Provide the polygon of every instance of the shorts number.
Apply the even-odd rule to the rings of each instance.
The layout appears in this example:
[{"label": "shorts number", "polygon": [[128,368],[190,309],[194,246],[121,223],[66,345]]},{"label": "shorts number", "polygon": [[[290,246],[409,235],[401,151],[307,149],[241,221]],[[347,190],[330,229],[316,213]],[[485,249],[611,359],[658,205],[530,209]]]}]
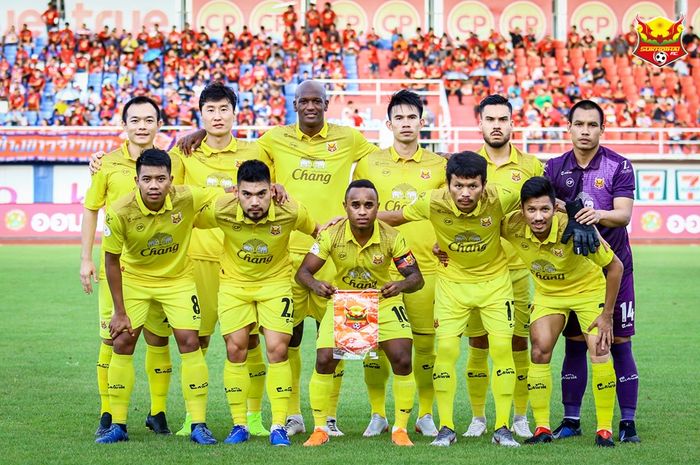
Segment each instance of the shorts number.
[{"label": "shorts number", "polygon": [[199,315],[201,311],[199,306],[198,299],[196,295],[192,295],[191,299],[193,306],[193,312],[198,315]]},{"label": "shorts number", "polygon": [[634,315],[633,300],[628,302],[623,302],[620,304],[621,314],[621,318],[622,322],[628,322],[626,321],[633,322],[634,320]]},{"label": "shorts number", "polygon": [[515,305],[514,301],[506,301],[505,303],[506,307],[507,319],[508,321],[512,321],[513,312]]},{"label": "shorts number", "polygon": [[392,312],[394,312],[397,318],[401,323],[408,322],[408,318],[405,312],[405,310],[403,306],[396,306],[392,307]]},{"label": "shorts number", "polygon": [[286,318],[292,318],[293,315],[289,311],[292,301],[289,297],[285,297],[281,299],[285,306],[281,314],[281,317]]}]

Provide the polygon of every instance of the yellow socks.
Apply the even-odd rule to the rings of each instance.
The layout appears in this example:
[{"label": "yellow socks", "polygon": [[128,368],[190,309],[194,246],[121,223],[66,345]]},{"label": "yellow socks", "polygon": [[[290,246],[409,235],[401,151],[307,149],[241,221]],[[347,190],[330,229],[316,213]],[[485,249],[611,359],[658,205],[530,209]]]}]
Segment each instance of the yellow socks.
[{"label": "yellow socks", "polygon": [[114,353],[111,359],[108,376],[109,394],[109,399],[113,423],[122,424],[126,424],[130,397],[133,389],[135,377],[133,362],[133,355],[122,355]]},{"label": "yellow socks", "polygon": [[264,362],[262,351],[262,346],[259,344],[256,348],[248,350],[246,363],[249,374],[250,380],[249,388],[247,396],[247,412],[261,412],[262,408],[262,399],[265,388],[266,366]]},{"label": "yellow socks", "polygon": [[453,417],[454,405],[454,399],[456,391],[456,364],[459,357],[460,343],[460,337],[447,337],[437,339],[437,353],[433,376],[435,393],[440,421],[440,427],[447,427],[454,430],[454,421]]},{"label": "yellow socks", "polygon": [[101,403],[101,408],[100,415],[111,412],[108,387],[108,373],[113,352],[112,346],[108,345],[101,341],[98,355],[98,359],[96,367],[97,371],[98,392],[99,392]]},{"label": "yellow socks", "polygon": [[514,414],[518,416],[525,416],[527,412],[528,394],[528,373],[530,365],[529,354],[529,350],[525,350],[521,351],[513,351],[513,358],[515,366],[516,378],[513,401],[514,405]]},{"label": "yellow socks", "polygon": [[172,370],[169,346],[153,346],[146,344],[145,367],[148,380],[151,402],[150,413],[154,415],[160,412],[166,412],[166,405]]},{"label": "yellow socks", "polygon": [[552,388],[551,371],[550,364],[532,364],[529,369],[528,378],[528,390],[530,403],[536,426],[550,429],[550,405]]},{"label": "yellow socks", "polygon": [[418,418],[433,413],[434,390],[432,378],[435,360],[435,338],[434,334],[429,335],[419,334],[413,334],[414,357],[413,362],[413,372],[418,395]]},{"label": "yellow socks", "polygon": [[364,374],[365,383],[367,387],[369,400],[371,409],[371,414],[378,414],[386,418],[385,402],[386,398],[386,385],[389,377],[390,369],[390,364],[384,352],[380,350],[377,353],[378,359],[368,359],[363,362]]},{"label": "yellow socks", "polygon": [[301,360],[300,351],[300,347],[288,347],[288,360],[290,365],[292,380],[292,390],[288,405],[288,415],[301,414],[300,395]]},{"label": "yellow socks", "polygon": [[616,392],[616,378],[612,362],[609,358],[607,362],[601,363],[592,363],[592,388],[593,392],[597,423],[597,430],[603,430],[612,431],[612,421],[614,409]]},{"label": "yellow socks", "polygon": [[202,423],[206,422],[206,411],[208,395],[208,369],[201,350],[199,349],[193,352],[181,354],[181,384],[187,411],[191,418],[191,423]]},{"label": "yellow socks", "polygon": [[398,375],[394,374],[393,383],[393,393],[395,401],[395,417],[394,426],[398,428],[406,429],[409,418],[413,407],[416,390],[416,384],[413,374],[405,375]]},{"label": "yellow socks", "polygon": [[337,409],[339,401],[339,396],[344,375],[344,361],[340,360],[338,364],[334,373],[333,380],[333,388],[330,395],[328,403],[327,412],[329,417],[337,418]]},{"label": "yellow socks", "polygon": [[248,369],[246,362],[236,363],[225,360],[223,379],[227,401],[229,405],[231,415],[234,425],[247,425],[247,401],[250,385],[250,378]]},{"label": "yellow socks", "polygon": [[267,394],[270,402],[272,417],[272,425],[284,426],[286,421],[289,399],[292,389],[291,383],[292,379],[289,361],[270,364],[269,368],[267,384]]},{"label": "yellow socks", "polygon": [[310,404],[313,414],[315,428],[326,428],[327,416],[328,400],[333,387],[333,374],[319,374],[314,370],[310,381],[309,390]]},{"label": "yellow socks", "polygon": [[476,348],[469,346],[468,351],[468,355],[466,377],[466,383],[472,411],[473,417],[485,417],[485,406],[489,380],[488,369],[488,359],[489,349],[484,349]]},{"label": "yellow socks", "polygon": [[494,431],[504,426],[510,427],[510,416],[516,379],[514,363],[512,353],[512,336],[496,336],[488,335],[490,349],[489,350],[493,362],[492,381],[492,390],[495,406],[495,420]]}]

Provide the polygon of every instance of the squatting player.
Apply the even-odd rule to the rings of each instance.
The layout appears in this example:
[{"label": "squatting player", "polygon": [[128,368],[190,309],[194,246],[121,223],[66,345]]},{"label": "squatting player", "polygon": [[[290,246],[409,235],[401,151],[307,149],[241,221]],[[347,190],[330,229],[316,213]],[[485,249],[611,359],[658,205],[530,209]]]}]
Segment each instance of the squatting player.
[{"label": "squatting player", "polygon": [[107,210],[104,233],[105,266],[107,279],[114,303],[114,311],[110,324],[114,352],[108,374],[109,393],[113,424],[95,441],[99,443],[111,443],[128,440],[126,425],[129,402],[134,383],[133,355],[138,336],[149,314],[152,301],[160,304],[172,329],[181,355],[182,371],[181,375],[183,394],[188,411],[192,417],[191,440],[200,444],[216,444],[215,440],[206,426],[206,407],[208,392],[208,371],[199,343],[200,308],[193,279],[192,266],[187,253],[195,216],[205,204],[223,192],[185,186],[172,186],[171,160],[166,151],[148,148],[136,161],[136,181],[138,189],[114,202]]},{"label": "squatting player", "polygon": [[[358,162],[353,175],[354,179],[369,179],[378,191],[380,211],[386,211],[400,209],[415,200],[419,193],[444,186],[445,158],[419,147],[418,140],[424,122],[422,118],[423,105],[419,95],[407,90],[401,90],[392,96],[387,109],[387,126],[394,134],[394,144],[386,149],[373,152]],[[416,431],[427,436],[437,436],[437,430],[432,417],[434,396],[432,375],[435,358],[435,336],[433,306],[437,261],[432,252],[432,247],[436,240],[434,230],[428,221],[417,221],[399,227],[420,265],[425,284],[421,290],[402,296],[413,335],[414,358],[413,369],[418,395],[418,414],[415,427]],[[378,360],[365,360],[365,379],[368,389],[372,418],[363,436],[375,436],[389,429],[385,411],[385,391],[389,373],[389,365],[384,354],[380,350]],[[400,279],[399,273],[392,269],[392,279]]]},{"label": "squatting player", "polygon": [[224,386],[234,425],[224,443],[235,444],[247,441],[250,436],[246,414],[247,402],[251,381],[246,363],[250,331],[257,327],[265,338],[268,361],[267,392],[271,404],[272,418],[270,441],[272,445],[285,446],[291,444],[284,429],[291,391],[291,370],[287,354],[294,323],[294,309],[291,285],[291,266],[288,249],[291,232],[296,231],[315,236],[318,228],[304,206],[292,200],[280,206],[272,203],[272,190],[269,168],[259,159],[242,162],[237,174],[237,194],[225,194],[203,210],[196,222],[197,227],[219,227],[224,235],[219,294],[219,324],[227,349],[227,358],[224,368]]},{"label": "squatting player", "polygon": [[[632,215],[635,180],[632,165],[630,161],[608,148],[600,145],[600,137],[604,131],[604,115],[599,105],[589,100],[582,100],[571,107],[568,119],[568,125],[574,149],[548,161],[545,166],[545,175],[553,182],[557,198],[567,202],[581,197],[585,208],[577,214],[576,219],[583,224],[595,224],[603,237],[624,265],[624,272],[614,311],[613,322],[614,341],[610,350],[617,379],[617,396],[621,414],[618,439],[622,442],[639,442],[635,422],[638,395],[639,377],[635,360],[632,351],[631,336],[635,334],[635,301],[632,253],[626,228]],[[582,399],[587,383],[586,344],[581,337],[581,326],[573,316],[568,322],[563,334],[567,336],[565,356],[562,371],[562,399],[564,406],[564,420],[554,432],[554,438],[562,438],[581,434],[579,418]]]},{"label": "squatting player", "polygon": [[[413,446],[405,428],[414,404],[415,388],[411,359],[412,349],[410,324],[406,317],[401,294],[415,292],[423,286],[423,279],[417,264],[401,232],[377,220],[379,198],[374,186],[369,180],[355,180],[347,187],[344,204],[348,218],[322,231],[296,273],[296,280],[322,298],[329,300],[337,289],[348,290],[378,289],[381,293],[378,312],[379,332],[379,345],[388,358],[394,373],[393,392],[395,400],[395,420],[392,432],[392,443],[401,446]],[[339,361],[333,358],[334,336],[334,312],[331,298],[318,331],[316,363],[309,387],[311,407],[314,415],[315,429],[304,446],[320,446],[328,441],[327,414],[330,394],[333,388],[333,375]],[[337,275],[330,281],[320,280],[314,276],[328,259],[334,261]],[[389,269],[395,267],[404,279],[392,280]]]},{"label": "squatting player", "polygon": [[537,428],[533,437],[524,442],[531,444],[552,442],[549,419],[552,384],[550,362],[555,344],[571,313],[576,314],[586,339],[592,366],[592,385],[597,421],[596,445],[604,447],[612,447],[612,421],[614,405],[615,373],[608,353],[613,338],[612,315],[623,272],[623,264],[607,246],[599,247],[596,253],[585,256],[574,254],[573,245],[561,243],[569,219],[565,213],[557,212],[554,188],[546,177],[534,177],[524,183],[521,192],[521,210],[508,215],[502,224],[502,236],[511,242],[518,254],[528,266],[535,282],[535,291],[530,327],[532,343],[532,364],[529,371],[528,384],[531,405]]}]

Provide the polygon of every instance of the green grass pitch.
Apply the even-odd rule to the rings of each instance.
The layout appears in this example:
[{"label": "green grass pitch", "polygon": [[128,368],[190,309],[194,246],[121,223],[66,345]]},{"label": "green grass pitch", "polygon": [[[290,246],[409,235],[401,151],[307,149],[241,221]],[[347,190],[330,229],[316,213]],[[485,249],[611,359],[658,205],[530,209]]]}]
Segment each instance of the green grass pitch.
[{"label": "green grass pitch", "polygon": [[[642,445],[619,445],[613,450],[600,450],[593,447],[594,419],[591,391],[587,393],[582,414],[583,436],[544,446],[507,450],[490,445],[490,436],[474,440],[459,437],[458,444],[448,449],[429,447],[430,439],[411,434],[417,446],[403,449],[392,446],[388,435],[370,439],[361,438],[369,415],[360,362],[348,362],[339,411],[339,425],[347,436],[333,439],[324,447],[310,449],[300,446],[305,437],[292,437],[293,447],[285,449],[272,448],[264,438],[254,438],[246,445],[202,447],[180,437],[155,437],[143,424],[149,406],[144,372],[142,340],[136,354],[137,381],[129,413],[130,442],[113,445],[94,445],[94,435],[99,413],[95,368],[98,345],[96,295],[83,295],[78,277],[79,255],[78,246],[0,246],[0,313],[2,318],[0,350],[0,464],[56,464],[263,463],[343,464],[456,463],[493,464],[514,463],[560,464],[564,463],[689,464],[700,463],[696,420],[699,414],[697,380],[699,370],[697,332],[700,325],[697,302],[700,273],[700,248],[689,246],[641,246],[634,248],[637,295],[637,334],[633,341],[640,373],[640,397],[637,423]],[[210,389],[208,423],[217,438],[223,440],[231,426],[222,386],[223,344],[217,335],[207,356],[210,373]],[[307,429],[312,426],[307,394],[309,377],[314,358],[313,341],[314,327],[309,323],[303,349],[303,399]],[[173,430],[183,420],[183,400],[180,392],[178,356],[172,343],[175,369],[170,391],[168,417]],[[456,422],[459,435],[465,430],[471,415],[462,379],[456,402]],[[561,417],[560,391],[557,383],[553,397],[552,421],[555,425]],[[553,363],[555,380],[564,346],[560,342]],[[391,419],[393,410],[391,398],[387,410]],[[486,407],[493,421],[493,405]],[[620,416],[616,411],[615,430]]]}]

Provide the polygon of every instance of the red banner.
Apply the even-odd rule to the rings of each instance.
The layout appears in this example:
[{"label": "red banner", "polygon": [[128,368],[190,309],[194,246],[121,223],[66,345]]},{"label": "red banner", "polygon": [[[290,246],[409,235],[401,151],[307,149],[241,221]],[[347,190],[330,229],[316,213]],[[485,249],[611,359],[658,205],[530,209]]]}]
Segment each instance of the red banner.
[{"label": "red banner", "polygon": [[607,37],[613,38],[620,33],[627,33],[634,21],[638,14],[642,19],[650,19],[658,16],[662,16],[671,19],[675,19],[675,13],[674,0],[640,1],[633,1],[625,0],[618,2],[607,2],[595,0],[569,0],[567,11],[570,25],[576,25],[579,34],[584,35],[587,28],[591,30],[596,39],[603,40]]},{"label": "red banner", "polygon": [[687,241],[700,243],[700,208],[693,206],[651,205],[635,205],[633,212],[632,219],[629,226],[631,240]]},{"label": "red banner", "polygon": [[90,154],[99,151],[109,152],[117,148],[123,142],[119,135],[122,131],[116,131],[110,134],[105,132],[67,131],[15,131],[2,129],[0,140],[0,162],[31,161],[82,161],[87,160]]},{"label": "red banner", "polygon": [[463,39],[469,36],[471,32],[476,32],[480,39],[487,39],[492,29],[501,33],[504,37],[509,38],[509,32],[518,26],[523,36],[531,28],[539,39],[552,32],[552,9],[550,0],[532,0],[520,1],[496,0],[492,1],[466,0],[444,0],[444,29],[451,37]]},{"label": "red banner", "polygon": [[[0,206],[0,242],[8,241],[65,240],[79,240],[81,233],[81,227],[83,206],[78,204],[7,204]],[[99,237],[102,229],[102,211],[98,218],[97,232]]]}]

